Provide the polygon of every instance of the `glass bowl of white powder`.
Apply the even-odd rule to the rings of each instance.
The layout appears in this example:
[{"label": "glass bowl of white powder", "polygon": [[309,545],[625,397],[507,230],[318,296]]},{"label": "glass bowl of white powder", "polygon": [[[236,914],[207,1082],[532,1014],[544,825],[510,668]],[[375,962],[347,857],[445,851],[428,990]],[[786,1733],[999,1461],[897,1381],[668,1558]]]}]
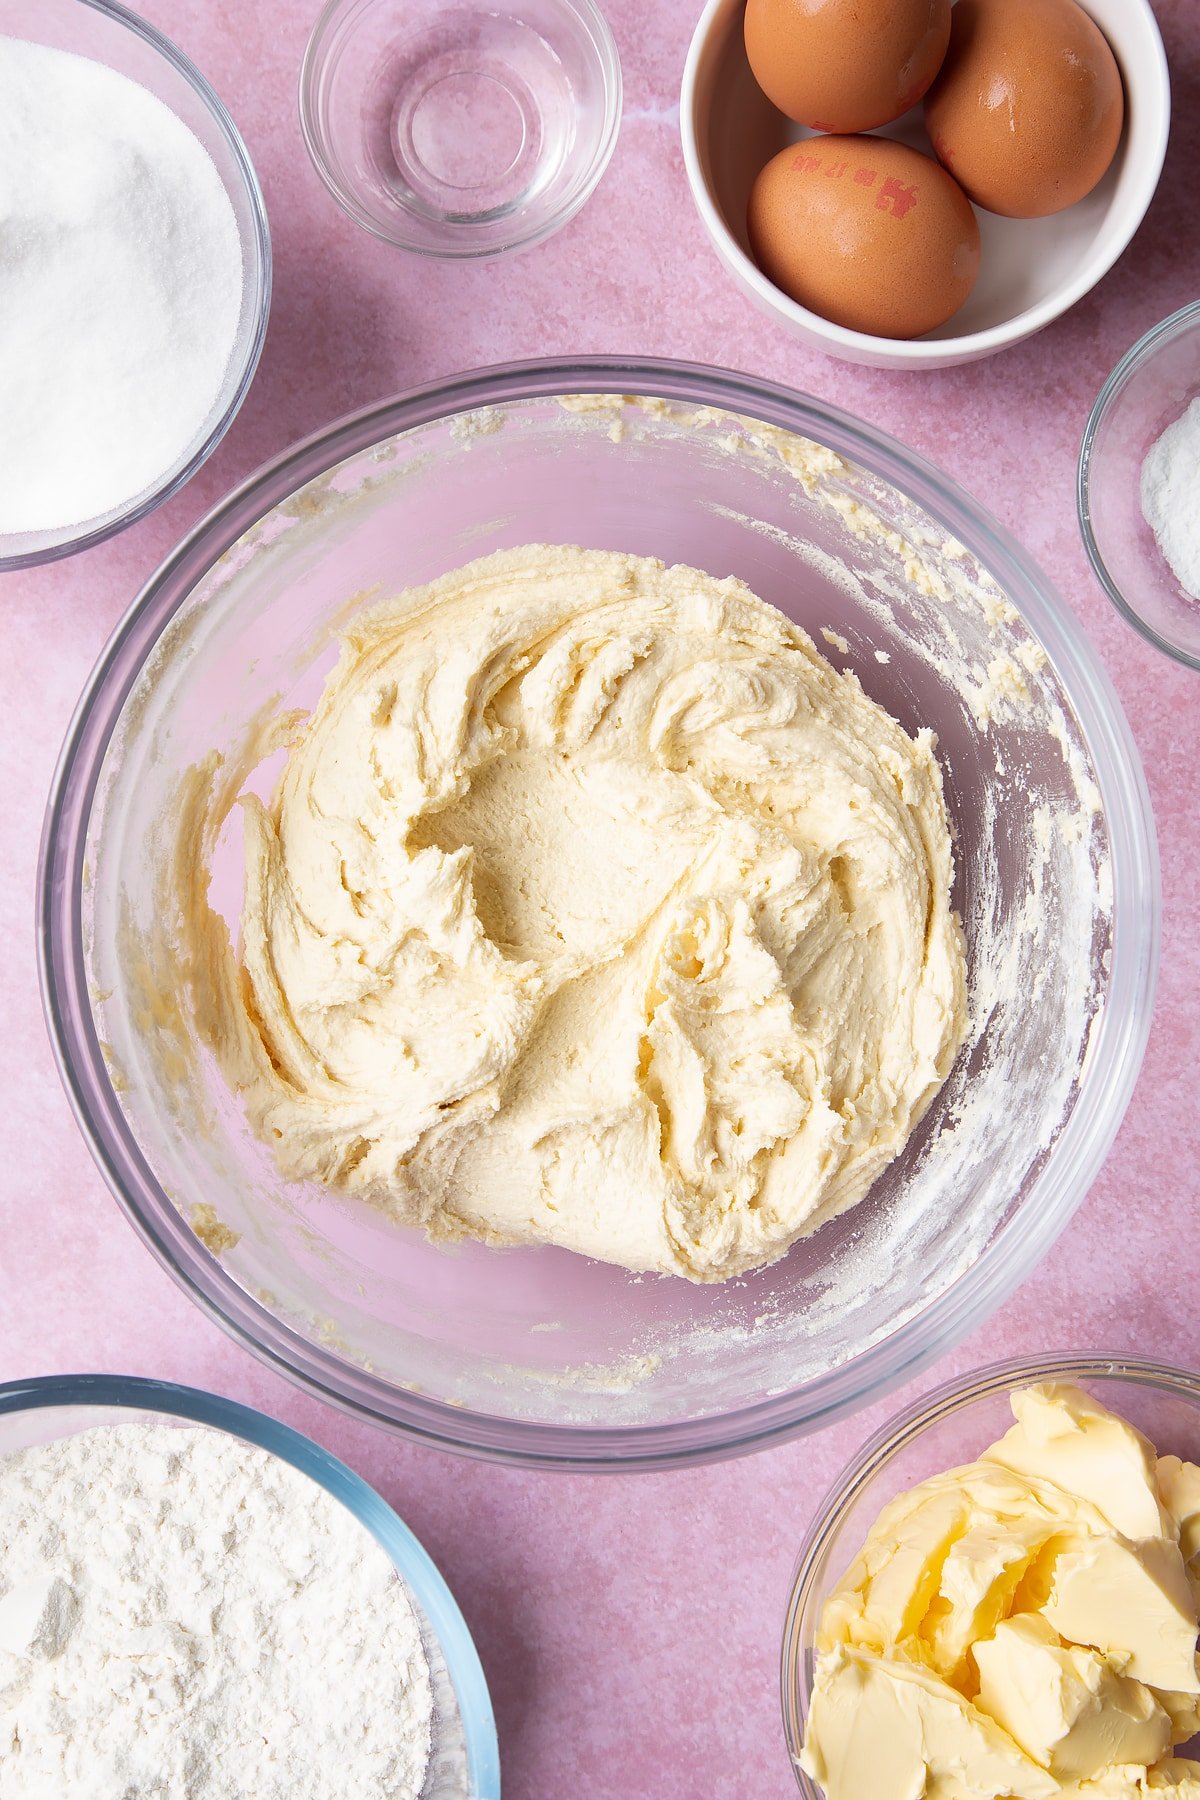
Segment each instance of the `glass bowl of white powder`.
[{"label": "glass bowl of white powder", "polygon": [[222,438],[246,397],[265,340],[271,292],[270,238],[262,194],[244,142],[221,100],[193,64],[150,24],[111,0],[0,0],[0,164],[4,171],[5,226],[0,257],[0,571],[48,561],[105,540],[161,503],[189,480]]},{"label": "glass bowl of white powder", "polygon": [[1149,641],[1184,664],[1200,670],[1200,301],[1186,306],[1150,330],[1117,365],[1098,396],[1084,433],[1078,471],[1078,508],[1084,544],[1098,578],[1118,610]]},{"label": "glass bowl of white powder", "polygon": [[[513,1462],[587,1469],[659,1467],[738,1453],[843,1415],[910,1374],[976,1325],[1040,1258],[1081,1200],[1121,1120],[1148,1034],[1160,905],[1153,826],[1137,754],[1106,677],[1070,613],[1036,568],[969,496],[900,445],[836,409],[750,377],[682,364],[583,358],[460,375],[339,423],[272,464],[209,517],[154,576],[103,655],[69,734],[46,820],[39,936],[47,1016],[70,1097],[104,1175],[142,1237],[197,1302],[276,1367],[358,1415],[442,1447]],[[269,796],[285,754],[279,723],[315,705],[358,609],[492,553],[540,543],[650,558],[740,580],[794,621],[907,732],[935,731],[954,840],[953,902],[965,930],[969,1021],[955,1064],[906,1144],[860,1202],[761,1265],[716,1281],[641,1271],[560,1242],[433,1241],[381,1205],[280,1165],[271,1131],[260,1136],[210,1046],[199,1012],[225,978],[184,940],[198,915],[237,936],[246,883],[241,805],[211,835],[192,803],[216,784]],[[569,1214],[616,1236],[628,1204],[655,1217],[654,1165],[618,1164],[606,1149],[604,1206],[593,1177],[568,1185]],[[538,1184],[506,1162],[484,1196],[531,1211]],[[606,833],[588,828],[569,859],[604,889]],[[354,716],[420,720],[422,707],[392,701]],[[615,1188],[611,1167],[640,1170]]]},{"label": "glass bowl of white powder", "polygon": [[485,1677],[465,1622],[442,1577],[416,1538],[371,1487],[317,1444],[265,1415],[207,1392],[144,1379],[85,1374],[0,1384],[0,1782],[7,1800],[38,1800],[49,1794],[186,1792],[197,1800],[223,1800],[236,1791],[274,1800],[317,1791],[327,1800],[499,1800],[500,1784],[496,1733]]}]

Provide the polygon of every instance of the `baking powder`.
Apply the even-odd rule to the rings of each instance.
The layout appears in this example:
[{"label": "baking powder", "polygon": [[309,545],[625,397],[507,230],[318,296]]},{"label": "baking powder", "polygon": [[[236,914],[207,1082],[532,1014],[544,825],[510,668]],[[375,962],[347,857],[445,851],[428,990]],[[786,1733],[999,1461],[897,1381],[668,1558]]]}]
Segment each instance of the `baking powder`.
[{"label": "baking powder", "polygon": [[1196,397],[1181,416],[1162,433],[1145,457],[1141,477],[1142,512],[1153,530],[1161,552],[1183,590],[1191,597],[1200,600],[1200,397]]},{"label": "baking powder", "polygon": [[236,218],[218,170],[192,131],[155,95],[100,62],[0,35],[0,534],[49,532],[103,518],[157,486],[197,445],[218,404],[238,333],[244,272]]},{"label": "baking powder", "polygon": [[97,1428],[0,1459],[0,1795],[7,1800],[406,1800],[419,1795],[430,1755],[432,1692],[418,1622],[387,1554],[339,1502],[288,1464],[219,1431],[131,1424]]}]

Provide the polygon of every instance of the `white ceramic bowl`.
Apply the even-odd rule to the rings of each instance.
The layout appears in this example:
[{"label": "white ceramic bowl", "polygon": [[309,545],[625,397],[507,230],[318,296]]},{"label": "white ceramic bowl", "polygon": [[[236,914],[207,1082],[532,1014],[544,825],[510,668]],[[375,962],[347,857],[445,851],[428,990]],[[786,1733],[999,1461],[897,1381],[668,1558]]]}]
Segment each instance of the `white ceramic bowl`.
[{"label": "white ceramic bowl", "polygon": [[[859,333],[830,322],[785,296],[758,268],[749,252],[745,208],[757,171],[786,143],[813,135],[780,115],[758,88],[745,57],[742,24],[745,0],[708,0],[688,51],[681,94],[681,134],[688,178],[700,217],[724,265],[746,294],[796,336],[831,355],[860,364],[908,369],[945,367],[980,359],[1029,337],[1069,309],[1106,274],[1131,241],[1155,193],[1165,156],[1170,114],[1169,76],[1161,38],[1149,0],[1080,0],[1108,38],[1121,69],[1126,93],[1126,124],[1116,156],[1103,181],[1084,200],[1065,212],[1038,220],[1012,220],[979,211],[983,255],[979,282],[965,305],[941,327],[915,340],[900,341]],[[930,153],[921,107],[881,132]]]}]

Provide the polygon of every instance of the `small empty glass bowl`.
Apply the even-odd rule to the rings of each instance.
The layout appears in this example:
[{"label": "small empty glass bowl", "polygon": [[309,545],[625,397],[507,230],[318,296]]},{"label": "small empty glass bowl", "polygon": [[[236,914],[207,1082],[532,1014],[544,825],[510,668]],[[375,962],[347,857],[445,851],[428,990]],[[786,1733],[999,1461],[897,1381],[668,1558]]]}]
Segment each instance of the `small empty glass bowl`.
[{"label": "small empty glass bowl", "polygon": [[430,1671],[434,1703],[432,1749],[421,1800],[500,1800],[500,1777],[496,1729],[485,1677],[470,1633],[448,1586],[421,1544],[375,1490],[349,1468],[311,1440],[269,1416],[209,1392],[141,1378],[103,1375],[66,1375],[0,1384],[0,1480],[5,1456],[100,1427],[136,1423],[185,1428],[196,1426],[227,1433],[288,1463],[339,1501],[390,1557],[416,1615]]},{"label": "small empty glass bowl", "polygon": [[1143,512],[1141,487],[1144,458],[1166,429],[1181,417],[1200,392],[1200,302],[1194,302],[1167,318],[1141,338],[1114,369],[1096,400],[1083,437],[1078,472],[1078,509],[1083,540],[1095,572],[1114,604],[1132,625],[1161,650],[1193,668],[1200,669],[1200,600],[1185,592],[1162,553]]},{"label": "small empty glass bowl", "polygon": [[329,0],[310,36],[300,75],[300,115],[305,141],[318,173],[341,208],[367,231],[399,247],[442,258],[485,257],[540,242],[572,218],[595,188],[613,152],[621,113],[621,68],[610,28],[592,0],[521,0],[520,17],[478,0]]},{"label": "small empty glass bowl", "polygon": [[154,27],[113,0],[0,0],[0,34],[65,50],[110,67],[155,95],[188,127],[210,157],[227,192],[236,220],[243,265],[241,305],[236,338],[221,388],[200,433],[182,457],[149,488],[105,514],[57,529],[0,536],[0,572],[55,560],[107,539],[150,512],[180,489],[215,450],[242,405],[256,371],[267,329],[271,291],[271,247],[263,195],[245,145],[225,106],[196,67]]},{"label": "small empty glass bowl", "polygon": [[1140,1359],[1092,1353],[1009,1361],[970,1372],[915,1402],[868,1441],[822,1502],[797,1560],[783,1641],[781,1687],[785,1733],[798,1785],[805,1800],[822,1800],[822,1791],[799,1767],[814,1674],[814,1640],[825,1602],[853,1559],[885,1505],[902,1492],[931,1476],[974,1460],[1011,1425],[1010,1394],[1031,1383],[1058,1381],[1080,1384],[1102,1404],[1133,1423],[1161,1452],[1200,1462],[1200,1376]]}]

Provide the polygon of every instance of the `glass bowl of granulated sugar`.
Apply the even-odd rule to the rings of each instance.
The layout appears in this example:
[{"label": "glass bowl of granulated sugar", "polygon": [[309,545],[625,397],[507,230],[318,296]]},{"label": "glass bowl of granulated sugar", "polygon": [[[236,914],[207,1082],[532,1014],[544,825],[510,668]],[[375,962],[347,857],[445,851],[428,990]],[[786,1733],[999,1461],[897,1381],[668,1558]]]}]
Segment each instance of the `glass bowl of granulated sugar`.
[{"label": "glass bowl of granulated sugar", "polygon": [[185,1793],[193,1800],[292,1800],[303,1793],[339,1800],[500,1800],[497,1738],[487,1686],[469,1631],[443,1578],[418,1541],[372,1488],[318,1445],[267,1416],[209,1393],[154,1381],[90,1374],[0,1384],[0,1788],[6,1800],[121,1793],[128,1800]]},{"label": "glass bowl of granulated sugar", "polygon": [[1092,410],[1083,439],[1078,472],[1078,506],[1084,543],[1099,580],[1123,616],[1158,648],[1192,668],[1200,669],[1200,301],[1169,316],[1134,345],[1109,376]]},{"label": "glass bowl of granulated sugar", "polygon": [[264,341],[270,302],[271,260],[267,219],[257,178],[237,127],[200,72],[160,33],[112,0],[0,0],[0,165],[5,171],[5,226],[0,253],[0,571],[48,561],[105,539],[151,510],[184,484],[219,443],[247,393]]}]

